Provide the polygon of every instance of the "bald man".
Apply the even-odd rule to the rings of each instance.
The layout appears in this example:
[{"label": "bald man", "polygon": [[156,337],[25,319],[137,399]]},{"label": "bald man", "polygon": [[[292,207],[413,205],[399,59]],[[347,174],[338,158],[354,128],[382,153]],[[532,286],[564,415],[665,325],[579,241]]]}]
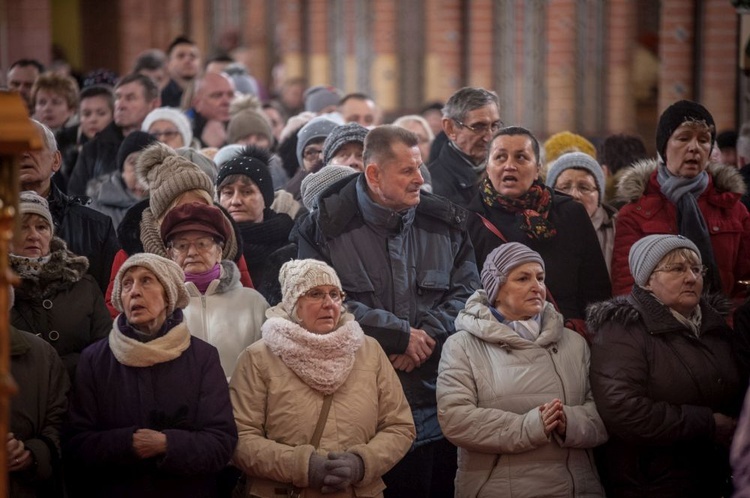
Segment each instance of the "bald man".
[{"label": "bald man", "polygon": [[222,73],[206,73],[197,80],[191,109],[186,113],[192,118],[194,136],[199,139],[202,145],[206,147],[222,147],[226,141],[226,125],[230,118],[229,109],[234,96],[234,86],[230,78]]}]

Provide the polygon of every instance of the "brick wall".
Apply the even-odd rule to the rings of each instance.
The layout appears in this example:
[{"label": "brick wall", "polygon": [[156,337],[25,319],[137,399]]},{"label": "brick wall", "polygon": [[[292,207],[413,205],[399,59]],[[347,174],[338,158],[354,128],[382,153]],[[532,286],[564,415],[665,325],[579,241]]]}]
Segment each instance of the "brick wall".
[{"label": "brick wall", "polygon": [[547,134],[553,134],[560,131],[574,129],[576,97],[575,86],[576,53],[575,36],[575,0],[550,0],[547,13],[547,83]]},{"label": "brick wall", "polygon": [[[45,64],[49,64],[51,60],[51,38],[52,34],[51,23],[51,8],[48,0],[4,1],[5,11],[5,17],[7,21],[7,39],[0,39],[0,43],[5,47],[0,48],[0,54],[5,60],[0,61],[2,68],[6,70],[11,63],[22,58],[34,58]],[[0,15],[0,22],[4,16]],[[2,79],[4,81],[5,73]]]},{"label": "brick wall", "polygon": [[738,25],[737,16],[733,7],[728,1],[720,0],[707,0],[705,4],[703,62],[701,100],[711,112],[715,120],[718,131],[736,128],[736,79],[738,55],[737,38]]}]

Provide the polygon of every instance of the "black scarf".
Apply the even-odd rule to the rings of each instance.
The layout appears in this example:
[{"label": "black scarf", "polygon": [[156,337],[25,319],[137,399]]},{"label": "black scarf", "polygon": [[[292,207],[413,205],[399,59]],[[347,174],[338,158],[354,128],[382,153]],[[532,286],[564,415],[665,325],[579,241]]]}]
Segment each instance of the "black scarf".
[{"label": "black scarf", "polygon": [[264,218],[261,223],[243,222],[238,223],[239,230],[243,243],[243,254],[255,288],[259,289],[262,285],[266,260],[271,253],[288,243],[289,234],[294,225],[294,221],[287,214],[279,214],[266,207],[263,214]]}]

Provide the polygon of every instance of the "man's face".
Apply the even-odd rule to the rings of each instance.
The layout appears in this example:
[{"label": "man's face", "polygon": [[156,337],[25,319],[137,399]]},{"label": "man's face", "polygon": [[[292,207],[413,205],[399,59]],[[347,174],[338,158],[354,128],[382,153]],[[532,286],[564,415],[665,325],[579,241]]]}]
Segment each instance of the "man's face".
[{"label": "man's face", "polygon": [[159,99],[149,102],[146,100],[144,87],[137,81],[122,85],[115,90],[115,105],[114,120],[116,124],[122,128],[135,128],[139,129],[147,114],[156,107]]},{"label": "man's face", "polygon": [[[61,154],[57,151],[49,151],[42,139],[42,150],[37,150],[24,152],[21,156],[19,178],[23,190],[33,190],[42,195],[46,195],[50,180],[53,174],[59,170],[61,165]],[[41,133],[37,127],[38,132]]]},{"label": "man's face", "polygon": [[372,128],[375,124],[377,110],[374,102],[368,99],[364,100],[365,99],[350,98],[340,106],[339,111],[342,115],[346,123],[355,122],[367,128]]},{"label": "man's face", "polygon": [[400,142],[396,142],[391,146],[395,156],[394,158],[381,164],[371,163],[367,165],[365,171],[366,179],[374,201],[379,204],[395,211],[401,211],[417,205],[420,201],[420,189],[424,181],[419,169],[422,162],[421,154],[418,146],[410,147]]},{"label": "man's face", "polygon": [[180,44],[175,46],[169,56],[168,65],[168,69],[173,78],[189,80],[195,78],[199,71],[200,61],[199,51],[197,46],[189,44]]},{"label": "man's face", "polygon": [[157,69],[141,69],[139,73],[150,78],[157,86],[160,92],[168,84],[169,80],[169,75],[166,68],[162,67]]},{"label": "man's face", "polygon": [[36,67],[32,65],[22,67],[17,65],[8,72],[8,88],[21,94],[30,110],[31,100],[31,89],[39,73]]},{"label": "man's face", "polygon": [[230,104],[234,97],[234,87],[232,81],[222,74],[208,73],[203,77],[203,81],[195,97],[194,102],[195,110],[208,120],[216,120],[222,122],[228,122],[230,118],[229,112]]},{"label": "man's face", "polygon": [[467,112],[463,120],[459,121],[449,118],[443,118],[443,126],[447,136],[477,165],[483,163],[487,157],[488,143],[494,133],[500,126],[500,118],[497,106],[491,104]]}]

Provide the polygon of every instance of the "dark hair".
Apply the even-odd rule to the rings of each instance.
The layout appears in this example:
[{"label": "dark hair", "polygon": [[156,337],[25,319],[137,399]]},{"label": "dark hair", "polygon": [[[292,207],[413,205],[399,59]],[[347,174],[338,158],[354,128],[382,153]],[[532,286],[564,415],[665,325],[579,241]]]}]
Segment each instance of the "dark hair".
[{"label": "dark hair", "polygon": [[610,174],[614,174],[620,170],[627,167],[640,160],[646,159],[648,156],[644,142],[640,137],[634,135],[622,134],[614,134],[606,137],[599,146],[597,154],[600,164],[605,165],[608,169]]},{"label": "dark hair", "polygon": [[444,118],[464,121],[467,113],[476,109],[482,108],[488,105],[495,105],[499,113],[500,108],[499,99],[496,93],[479,87],[463,87],[455,92],[448,100],[442,108],[442,114]]},{"label": "dark hair", "polygon": [[413,147],[418,146],[419,140],[416,134],[402,127],[391,125],[383,125],[375,128],[368,132],[365,138],[364,144],[363,159],[365,165],[375,161],[381,164],[396,158],[392,148],[395,143],[402,143],[409,147]]},{"label": "dark hair", "polygon": [[221,54],[216,54],[205,61],[204,68],[206,68],[210,63],[214,62],[227,63],[232,63],[237,61],[229,55],[225,53],[219,53]]},{"label": "dark hair", "polygon": [[721,150],[728,148],[736,148],[738,136],[737,132],[733,130],[727,130],[718,134],[716,140],[718,148]]},{"label": "dark hair", "polygon": [[166,64],[166,55],[161,50],[155,49],[151,49],[140,54],[136,60],[132,72],[134,73],[138,73],[143,70],[148,70],[152,71],[165,68]]},{"label": "dark hair", "polygon": [[195,42],[194,42],[185,35],[180,35],[173,40],[169,45],[167,51],[167,56],[170,56],[172,52],[177,45],[185,44],[193,46],[197,46]]},{"label": "dark hair", "polygon": [[366,94],[359,92],[353,92],[355,93],[350,93],[341,98],[342,99],[338,102],[338,106],[342,105],[346,102],[351,99],[362,100],[369,100],[374,101],[371,97]]},{"label": "dark hair", "polygon": [[292,178],[301,166],[299,163],[296,151],[298,140],[297,132],[301,129],[303,125],[300,125],[297,129],[292,131],[285,139],[280,142],[276,152],[282,160],[282,165],[289,178]]},{"label": "dark hair", "polygon": [[144,88],[144,95],[148,103],[160,97],[159,89],[152,79],[145,75],[137,73],[131,73],[122,77],[115,86],[115,90],[124,85],[135,82],[139,83]]},{"label": "dark hair", "polygon": [[100,96],[106,99],[111,111],[115,110],[114,109],[114,95],[113,91],[110,86],[104,85],[95,85],[84,88],[80,93],[79,98],[79,103],[88,98],[98,97]]},{"label": "dark hair", "polygon": [[12,63],[9,68],[9,71],[17,67],[22,67],[20,68],[32,66],[36,68],[40,74],[44,72],[45,68],[40,62],[34,59],[29,59],[23,58],[25,59],[20,59]]},{"label": "dark hair", "polygon": [[540,145],[538,140],[529,129],[519,126],[508,126],[499,129],[492,137],[488,144],[488,154],[492,144],[493,144],[497,137],[502,136],[517,136],[521,135],[526,136],[530,139],[537,164],[540,163]]},{"label": "dark hair", "polygon": [[444,104],[441,102],[436,102],[438,101],[427,104],[421,109],[420,114],[424,114],[429,111],[437,111],[442,113],[442,108],[443,110]]}]

